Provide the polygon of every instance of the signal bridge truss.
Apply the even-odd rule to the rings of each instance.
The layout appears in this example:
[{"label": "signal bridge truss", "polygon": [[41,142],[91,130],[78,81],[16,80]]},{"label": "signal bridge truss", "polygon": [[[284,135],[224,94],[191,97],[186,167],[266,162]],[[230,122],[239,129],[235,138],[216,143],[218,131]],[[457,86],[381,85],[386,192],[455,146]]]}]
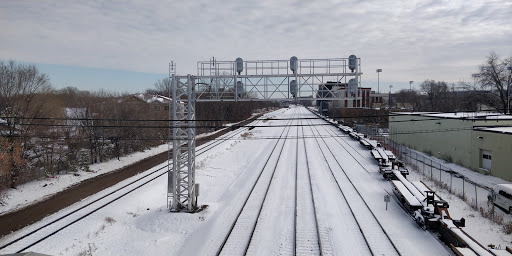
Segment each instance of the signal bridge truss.
[{"label": "signal bridge truss", "polygon": [[347,84],[353,78],[354,88],[359,87],[359,78],[361,74],[360,61],[354,55],[353,60],[354,65],[349,65],[350,58],[318,59],[298,59],[294,56],[289,60],[270,60],[244,61],[240,58],[235,61],[203,61],[197,63],[197,71],[195,92],[197,101],[270,101],[288,99],[314,99],[334,100],[335,96],[333,92],[325,93],[318,93],[318,91],[330,91],[324,86],[329,82],[341,85]]},{"label": "signal bridge truss", "polygon": [[170,96],[172,104],[170,115],[172,131],[170,135],[173,145],[173,166],[168,172],[168,206],[171,211],[182,211],[193,212],[197,210],[197,198],[199,194],[199,186],[195,182],[195,147],[196,143],[195,118],[195,102],[202,101],[250,101],[303,100],[337,100],[335,86],[347,88],[354,95],[360,86],[360,78],[362,74],[360,66],[360,59],[352,55],[348,58],[316,59],[300,59],[293,57],[288,60],[271,60],[243,61],[240,57],[233,61],[201,61],[197,63],[197,75],[180,76],[175,74],[174,64],[170,65],[169,72],[171,83],[171,89]]}]

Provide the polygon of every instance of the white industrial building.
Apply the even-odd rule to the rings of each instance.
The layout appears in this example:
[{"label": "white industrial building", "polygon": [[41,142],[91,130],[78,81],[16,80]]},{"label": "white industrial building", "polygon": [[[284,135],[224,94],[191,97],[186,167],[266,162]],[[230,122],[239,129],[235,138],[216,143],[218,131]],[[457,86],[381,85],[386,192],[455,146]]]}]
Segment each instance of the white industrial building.
[{"label": "white industrial building", "polygon": [[398,112],[389,116],[389,129],[391,139],[398,143],[449,161],[479,172],[485,173],[512,181],[512,116],[492,113],[450,113]]}]

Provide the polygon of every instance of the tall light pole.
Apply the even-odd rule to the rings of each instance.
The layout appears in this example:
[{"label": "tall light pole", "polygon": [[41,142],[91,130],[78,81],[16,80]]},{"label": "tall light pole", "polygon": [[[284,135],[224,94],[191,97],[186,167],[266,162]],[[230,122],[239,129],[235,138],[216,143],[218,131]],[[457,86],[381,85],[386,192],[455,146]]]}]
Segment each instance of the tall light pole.
[{"label": "tall light pole", "polygon": [[389,85],[389,100],[388,98],[389,104],[389,109],[391,109],[392,101],[391,94],[391,90],[393,86],[394,85]]},{"label": "tall light pole", "polygon": [[507,114],[511,114],[510,109],[510,86],[512,82],[512,66],[508,66],[507,69],[510,73],[509,78],[507,82]]},{"label": "tall light pole", "polygon": [[377,93],[381,92],[380,91],[380,80],[379,73],[382,72],[382,69],[376,69],[376,71],[378,75],[378,89]]},{"label": "tall light pole", "polygon": [[412,91],[412,85],[413,81],[409,81],[410,87],[410,91]]}]

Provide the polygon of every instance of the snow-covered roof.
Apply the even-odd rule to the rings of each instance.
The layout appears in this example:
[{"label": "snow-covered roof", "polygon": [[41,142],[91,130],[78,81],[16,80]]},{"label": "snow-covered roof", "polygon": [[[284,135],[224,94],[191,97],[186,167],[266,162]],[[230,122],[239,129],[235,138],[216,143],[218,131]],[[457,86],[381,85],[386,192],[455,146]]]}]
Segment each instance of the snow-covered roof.
[{"label": "snow-covered roof", "polygon": [[86,108],[64,108],[65,116],[68,118],[84,117],[85,116]]},{"label": "snow-covered roof", "polygon": [[473,129],[477,130],[493,132],[502,133],[512,134],[512,127],[508,126],[504,127],[476,127]]},{"label": "snow-covered roof", "polygon": [[474,119],[495,120],[499,119],[502,120],[512,120],[512,115],[506,115],[498,113],[480,112],[452,112],[448,113],[432,112],[393,112],[392,115],[414,115],[428,117],[446,118],[463,119]]},{"label": "snow-covered roof", "polygon": [[156,102],[163,103],[167,103],[171,100],[169,99],[171,98],[159,95],[154,95],[142,94],[143,93],[134,95],[136,97],[148,103],[152,103]]}]

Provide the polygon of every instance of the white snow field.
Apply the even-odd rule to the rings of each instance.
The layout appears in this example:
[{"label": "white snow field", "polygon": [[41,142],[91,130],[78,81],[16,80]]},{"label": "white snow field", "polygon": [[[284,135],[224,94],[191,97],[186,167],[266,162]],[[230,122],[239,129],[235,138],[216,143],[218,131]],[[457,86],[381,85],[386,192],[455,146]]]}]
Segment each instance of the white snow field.
[{"label": "white snow field", "polygon": [[[391,184],[382,177],[370,152],[332,126],[319,119],[294,119],[316,117],[303,107],[293,107],[272,112],[251,124],[257,128],[232,133],[232,139],[226,135],[217,141],[221,144],[197,156],[196,182],[200,184],[199,204],[209,206],[199,213],[171,213],[167,208],[167,176],[163,175],[116,201],[104,207],[25,250],[54,255],[173,255],[239,255],[245,253],[251,255],[391,255],[449,255],[453,253],[430,233],[421,229],[393,198],[386,209],[384,196],[392,193]],[[0,247],[73,211],[144,175],[142,173],[48,217],[41,221],[0,239]],[[0,254],[17,252],[105,203],[101,200],[69,217],[1,250]],[[165,163],[147,172],[165,167]],[[138,183],[127,188],[134,188]]]},{"label": "white snow field", "polygon": [[[36,180],[20,185],[15,189],[9,188],[4,198],[0,198],[0,214],[5,214],[9,212],[18,210],[31,204],[41,201],[85,180],[107,173],[112,172],[140,161],[144,159],[169,150],[173,145],[163,144],[140,152],[136,152],[119,158],[119,160],[113,159],[109,161],[89,165],[89,171],[78,172],[76,177],[73,172],[66,174],[62,174],[52,177]],[[224,128],[214,132],[199,134],[197,138],[205,137],[229,128]],[[37,193],[30,193],[33,191],[37,191]],[[234,124],[227,124],[228,127]]]}]

